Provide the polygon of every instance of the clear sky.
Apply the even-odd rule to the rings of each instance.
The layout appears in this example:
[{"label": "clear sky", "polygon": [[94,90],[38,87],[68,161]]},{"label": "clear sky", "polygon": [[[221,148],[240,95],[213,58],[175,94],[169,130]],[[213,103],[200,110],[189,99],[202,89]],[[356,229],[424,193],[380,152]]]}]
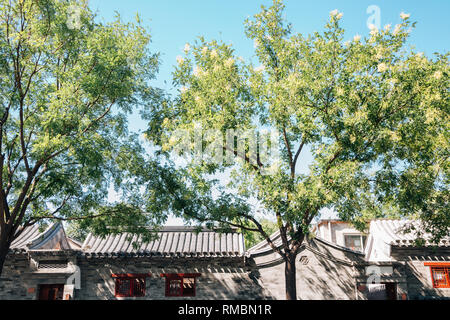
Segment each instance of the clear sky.
[{"label": "clear sky", "polygon": [[[162,56],[162,63],[158,77],[154,82],[155,86],[171,90],[171,73],[176,62],[176,56],[183,54],[183,49],[186,42],[192,42],[199,36],[205,36],[208,40],[217,39],[232,43],[238,55],[248,60],[253,58],[253,42],[245,37],[243,23],[245,19],[259,12],[261,5],[270,6],[273,0],[89,0],[90,8],[98,14],[98,20],[111,21],[117,11],[125,21],[133,21],[137,12],[150,31],[152,38],[151,50],[160,52]],[[329,17],[329,12],[336,9],[344,13],[343,24],[349,40],[356,34],[368,35],[367,21],[370,16],[366,11],[369,6],[375,5],[380,8],[381,26],[388,24],[394,25],[401,22],[399,15],[401,12],[410,13],[412,20],[419,22],[412,34],[410,43],[416,46],[418,51],[422,51],[429,55],[437,51],[442,53],[449,50],[450,44],[450,0],[294,0],[286,0],[285,18],[293,24],[293,31],[306,35],[321,30]],[[145,123],[138,121],[132,121],[137,130],[145,128]]]},{"label": "clear sky", "polygon": [[[117,11],[124,21],[134,21],[137,12],[149,30],[152,36],[151,51],[161,53],[162,61],[159,74],[153,85],[171,91],[172,87],[171,74],[178,55],[182,55],[185,43],[192,42],[199,36],[203,36],[208,40],[216,39],[233,44],[237,54],[247,60],[255,60],[253,50],[253,42],[245,37],[243,21],[259,12],[261,5],[270,6],[273,0],[89,0],[89,5],[101,21],[111,21]],[[410,13],[412,21],[417,21],[417,25],[410,38],[410,44],[429,56],[435,52],[446,53],[450,46],[450,0],[293,0],[286,0],[285,18],[293,24],[293,31],[307,35],[315,31],[321,31],[329,17],[329,12],[336,9],[344,14],[342,23],[349,41],[356,33],[364,36],[370,33],[366,23],[371,14],[366,11],[371,6],[375,5],[380,9],[381,27],[387,24],[394,25],[401,22],[400,12]],[[129,127],[134,131],[145,130],[146,123],[133,114]]]}]

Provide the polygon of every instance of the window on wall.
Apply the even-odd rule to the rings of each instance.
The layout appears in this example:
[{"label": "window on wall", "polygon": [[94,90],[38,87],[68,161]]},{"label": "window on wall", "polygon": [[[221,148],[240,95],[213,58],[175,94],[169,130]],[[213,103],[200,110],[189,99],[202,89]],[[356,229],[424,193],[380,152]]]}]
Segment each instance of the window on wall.
[{"label": "window on wall", "polygon": [[425,265],[430,267],[432,284],[434,288],[450,288],[450,278],[449,274],[450,270],[450,263],[441,263],[437,264],[429,263],[425,263]]},{"label": "window on wall", "polygon": [[150,276],[149,274],[113,274],[112,276],[115,281],[115,297],[141,297],[145,296],[146,292],[146,278]]},{"label": "window on wall", "polygon": [[160,275],[166,278],[166,290],[165,295],[169,297],[187,297],[196,295],[196,278],[201,274],[162,274]]},{"label": "window on wall", "polygon": [[365,248],[366,238],[366,236],[358,235],[344,235],[345,244],[345,248],[346,247],[353,250],[363,252]]},{"label": "window on wall", "polygon": [[184,296],[195,296],[195,290],[196,278],[194,277],[186,277],[184,278],[183,279],[183,292],[182,292]]}]

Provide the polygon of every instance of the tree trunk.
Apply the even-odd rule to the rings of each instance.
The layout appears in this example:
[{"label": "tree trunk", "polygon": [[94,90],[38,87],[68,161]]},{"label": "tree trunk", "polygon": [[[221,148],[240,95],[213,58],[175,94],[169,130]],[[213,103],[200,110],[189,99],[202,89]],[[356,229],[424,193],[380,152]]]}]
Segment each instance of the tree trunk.
[{"label": "tree trunk", "polygon": [[296,255],[290,254],[289,254],[285,263],[285,278],[286,296],[286,300],[297,300],[296,279]]},{"label": "tree trunk", "polygon": [[0,277],[1,277],[5,261],[6,261],[6,257],[9,251],[9,246],[4,243],[0,243]]},{"label": "tree trunk", "polygon": [[12,241],[9,240],[8,233],[11,230],[8,228],[3,228],[0,232],[0,277],[2,274],[3,268],[6,261],[6,257],[8,254]]}]

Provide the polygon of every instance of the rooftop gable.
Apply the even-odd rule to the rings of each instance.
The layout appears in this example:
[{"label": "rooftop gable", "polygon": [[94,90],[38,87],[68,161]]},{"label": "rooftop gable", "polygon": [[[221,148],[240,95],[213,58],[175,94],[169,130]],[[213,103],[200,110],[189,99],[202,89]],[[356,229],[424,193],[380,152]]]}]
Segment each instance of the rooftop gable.
[{"label": "rooftop gable", "polygon": [[25,228],[20,234],[12,243],[10,249],[15,250],[61,250],[78,249],[79,247],[76,242],[67,237],[62,223],[54,223],[42,232],[39,225],[35,225]]}]

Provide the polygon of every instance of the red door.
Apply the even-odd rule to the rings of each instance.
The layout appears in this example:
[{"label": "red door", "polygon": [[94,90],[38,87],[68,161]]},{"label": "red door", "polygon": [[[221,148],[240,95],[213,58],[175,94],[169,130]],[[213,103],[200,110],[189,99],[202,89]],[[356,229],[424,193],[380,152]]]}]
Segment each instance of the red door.
[{"label": "red door", "polygon": [[53,284],[49,285],[45,284],[46,285],[40,285],[39,288],[39,300],[63,300],[63,298],[64,284]]}]

